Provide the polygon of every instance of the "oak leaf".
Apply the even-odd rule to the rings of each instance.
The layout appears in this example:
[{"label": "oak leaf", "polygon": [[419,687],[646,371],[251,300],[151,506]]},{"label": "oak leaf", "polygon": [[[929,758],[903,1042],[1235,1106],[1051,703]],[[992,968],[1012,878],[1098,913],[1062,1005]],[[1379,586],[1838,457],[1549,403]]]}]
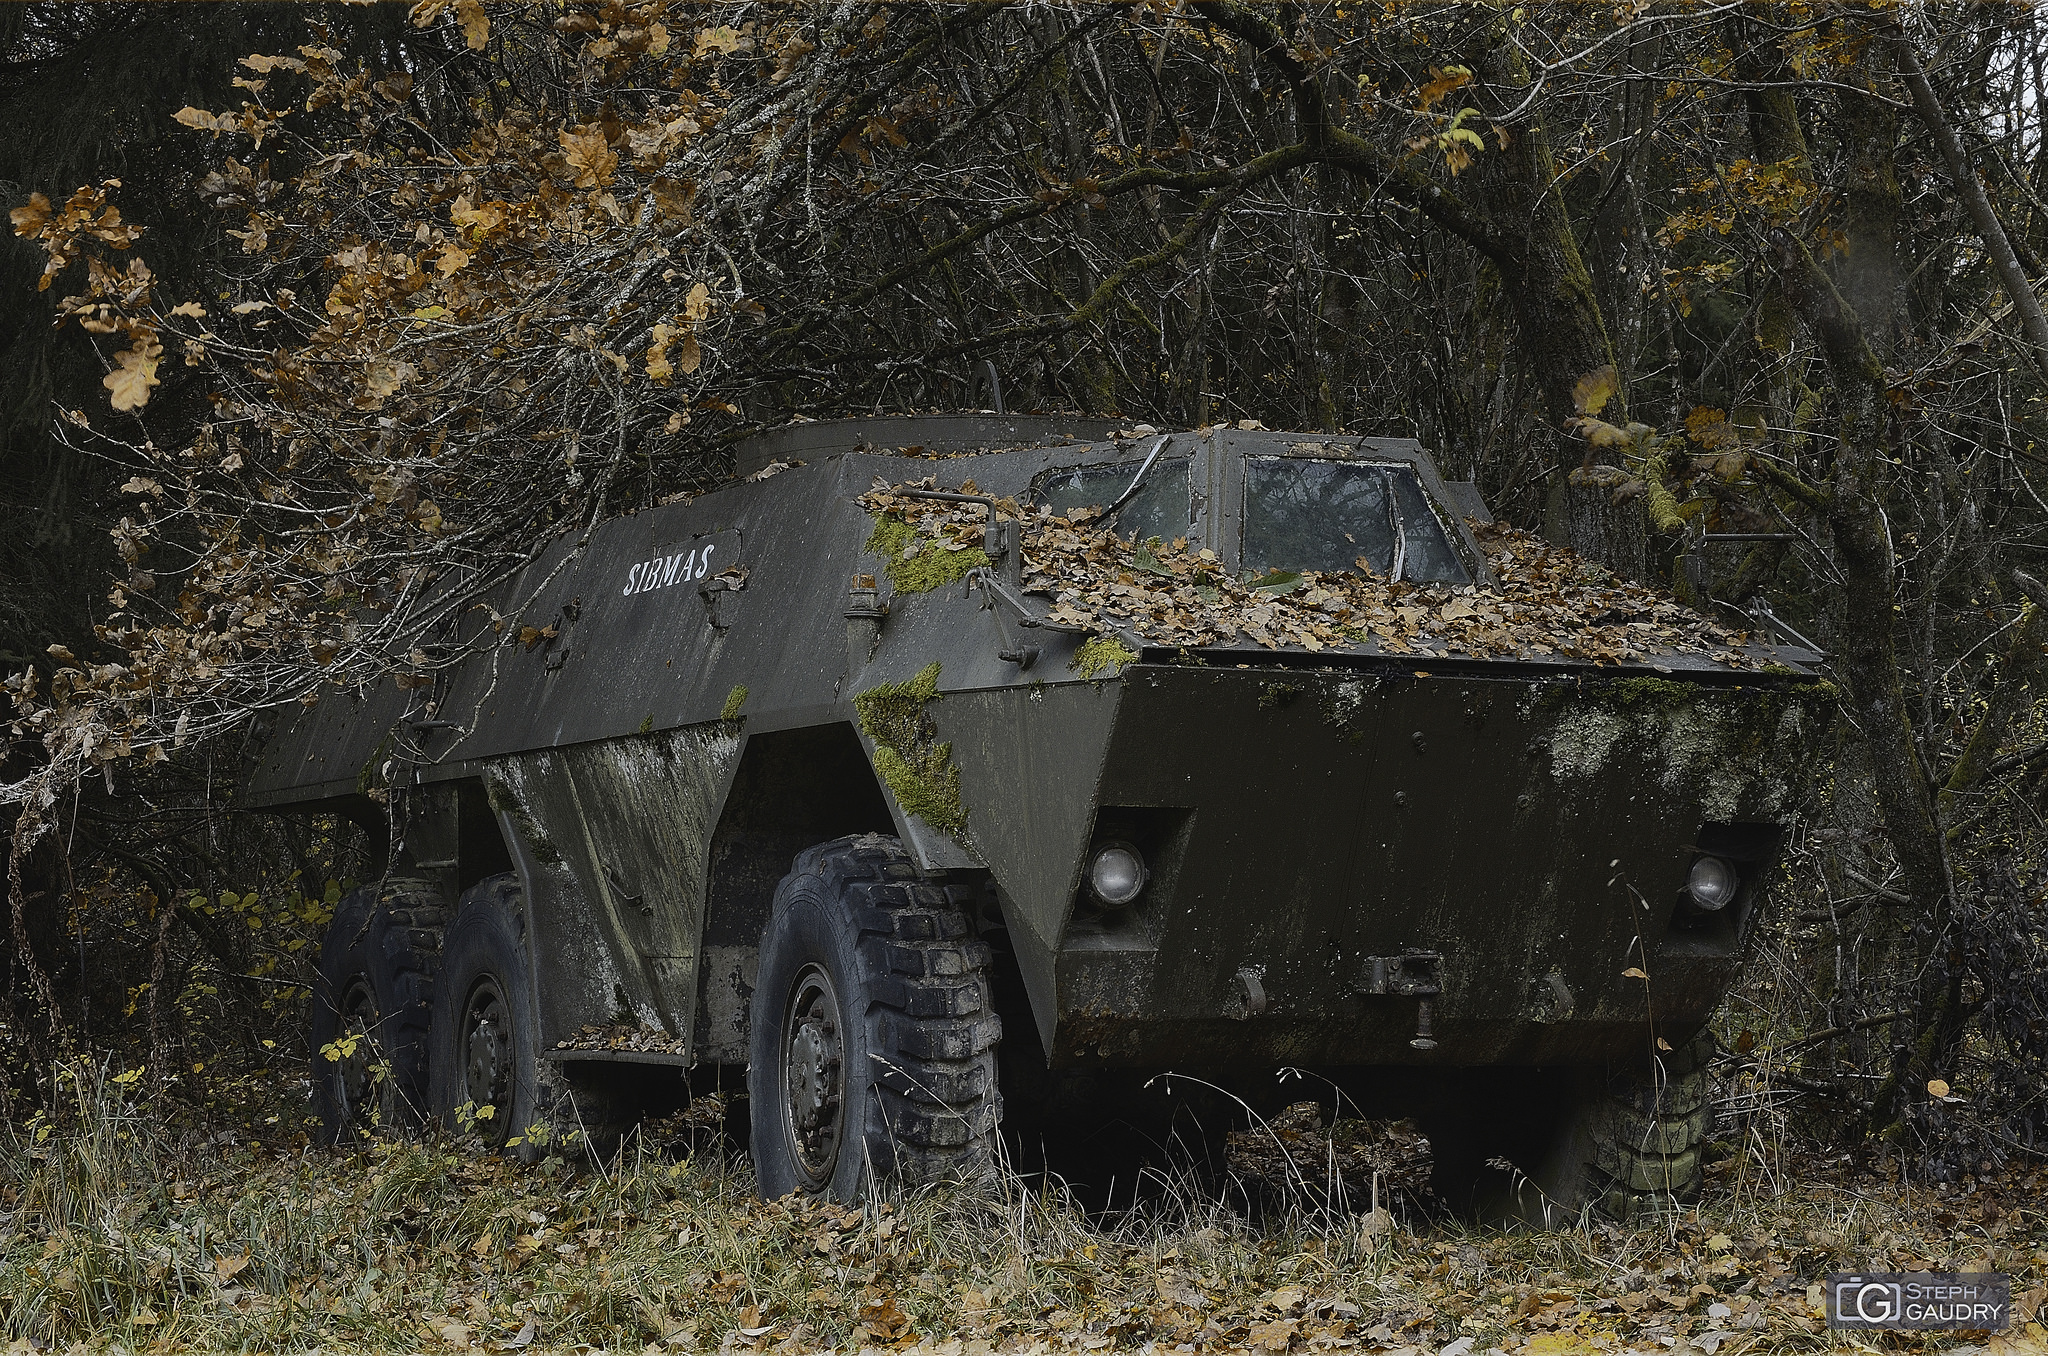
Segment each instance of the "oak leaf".
[{"label": "oak leaf", "polygon": [[574,175],[575,186],[586,189],[597,188],[610,181],[617,167],[617,156],[608,146],[601,124],[591,124],[579,129],[561,129],[558,136]]},{"label": "oak leaf", "polygon": [[668,350],[677,333],[673,328],[664,323],[657,323],[652,330],[652,340],[646,354],[646,375],[653,380],[664,383],[673,373],[673,367],[668,358]]},{"label": "oak leaf", "polygon": [[462,29],[467,47],[473,51],[481,51],[485,46],[490,27],[488,16],[484,12],[480,0],[456,0],[455,12]]},{"label": "oak leaf", "polygon": [[44,194],[35,192],[26,205],[10,210],[10,220],[17,235],[28,236],[39,234],[48,222],[51,212],[51,204]]},{"label": "oak leaf", "polygon": [[502,227],[508,221],[504,203],[493,201],[473,206],[466,194],[457,198],[450,208],[450,219],[454,225],[470,228],[472,240],[478,240]]},{"label": "oak leaf", "polygon": [[135,347],[115,355],[117,367],[103,378],[103,386],[111,392],[111,402],[114,409],[125,412],[140,408],[148,402],[150,389],[159,384],[156,373],[163,349],[151,337],[138,340]]},{"label": "oak leaf", "polygon": [[436,268],[441,275],[450,276],[466,265],[472,256],[450,241],[443,249],[437,260]]},{"label": "oak leaf", "polygon": [[694,55],[701,58],[708,52],[717,52],[721,54],[730,54],[742,45],[743,40],[738,31],[729,26],[719,26],[699,31],[696,35]]}]

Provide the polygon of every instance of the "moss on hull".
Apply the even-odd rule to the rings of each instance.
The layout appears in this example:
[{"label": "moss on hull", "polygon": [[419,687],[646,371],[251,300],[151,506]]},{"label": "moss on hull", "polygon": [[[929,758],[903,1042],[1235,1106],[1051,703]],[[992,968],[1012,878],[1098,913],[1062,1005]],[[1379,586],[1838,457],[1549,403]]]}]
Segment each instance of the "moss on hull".
[{"label": "moss on hull", "polygon": [[899,517],[887,514],[877,516],[863,550],[885,559],[885,569],[896,592],[908,594],[931,591],[961,579],[972,569],[991,565],[990,558],[978,547],[949,551]]},{"label": "moss on hull", "polygon": [[720,720],[730,722],[740,718],[742,708],[749,695],[749,689],[744,684],[733,687],[725,700],[720,713]]},{"label": "moss on hull", "polygon": [[862,729],[875,744],[874,766],[902,809],[944,833],[957,836],[966,828],[966,810],[961,800],[959,768],[951,762],[951,743],[938,740],[936,728],[925,709],[927,703],[938,698],[937,683],[941,668],[935,661],[908,681],[881,685],[854,696],[854,704]]},{"label": "moss on hull", "polygon": [[1077,650],[1069,666],[1084,679],[1115,676],[1122,668],[1138,659],[1138,653],[1115,638],[1095,636],[1084,642]]}]

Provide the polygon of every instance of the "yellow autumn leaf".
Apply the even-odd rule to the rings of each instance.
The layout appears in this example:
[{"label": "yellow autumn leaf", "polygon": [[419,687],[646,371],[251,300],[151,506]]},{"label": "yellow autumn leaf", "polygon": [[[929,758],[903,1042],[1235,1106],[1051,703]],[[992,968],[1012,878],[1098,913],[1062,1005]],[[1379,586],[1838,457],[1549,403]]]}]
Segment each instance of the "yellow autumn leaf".
[{"label": "yellow autumn leaf", "polygon": [[1632,440],[1628,431],[1598,419],[1589,417],[1581,417],[1573,421],[1582,435],[1594,446],[1604,448],[1629,445]]},{"label": "yellow autumn leaf", "polygon": [[1938,1078],[1929,1081],[1926,1086],[1930,1096],[1937,1098],[1944,1098],[1950,1095],[1950,1085],[1944,1080]]},{"label": "yellow autumn leaf", "polygon": [[150,389],[159,384],[155,372],[163,350],[154,340],[145,338],[133,348],[115,355],[116,369],[105,376],[102,383],[111,393],[111,402],[114,409],[125,412],[140,408],[148,402]]},{"label": "yellow autumn leaf", "polygon": [[490,24],[479,0],[456,0],[455,12],[462,29],[466,44],[471,51],[483,51],[488,35]]},{"label": "yellow autumn leaf", "polygon": [[51,215],[51,204],[44,194],[38,192],[32,194],[28,203],[10,211],[10,220],[17,235],[28,236],[39,233]]},{"label": "yellow autumn leaf", "polygon": [[699,370],[702,358],[701,348],[693,335],[684,338],[676,364],[684,374],[692,374]]},{"label": "yellow autumn leaf", "polygon": [[673,367],[668,358],[668,349],[677,332],[665,323],[657,323],[652,330],[652,340],[645,357],[646,375],[653,380],[664,383],[673,373]]},{"label": "yellow autumn leaf", "polygon": [[438,272],[444,276],[452,275],[466,265],[472,256],[451,242],[445,246],[438,258],[436,266]]},{"label": "yellow autumn leaf", "polygon": [[711,307],[709,290],[704,283],[699,282],[692,287],[686,298],[684,310],[684,317],[693,322],[700,321],[708,315]]},{"label": "yellow autumn leaf", "polygon": [[1646,980],[1648,977],[1645,971],[1638,967],[1631,967],[1625,969],[1622,973],[1622,977],[1626,978]]},{"label": "yellow autumn leaf", "polygon": [[695,37],[695,56],[700,58],[710,51],[728,54],[738,49],[742,40],[740,34],[730,26],[719,26],[699,31]]},{"label": "yellow autumn leaf", "polygon": [[608,146],[601,124],[593,124],[577,129],[561,129],[558,136],[571,167],[575,172],[574,181],[577,187],[589,189],[602,186],[612,178],[617,166],[617,156]]},{"label": "yellow autumn leaf", "polygon": [[448,9],[450,0],[417,0],[409,12],[410,20],[415,27],[426,27]]},{"label": "yellow autumn leaf", "polygon": [[[220,117],[191,106],[186,106],[173,115],[173,119],[180,124],[198,130],[218,131],[222,130]],[[234,125],[231,118],[228,126]]]},{"label": "yellow autumn leaf", "polygon": [[1618,374],[1614,364],[1606,364],[1581,377],[1575,385],[1573,393],[1573,404],[1580,415],[1596,415],[1618,389]]},{"label": "yellow autumn leaf", "polygon": [[203,306],[196,302],[186,302],[172,308],[171,315],[195,318],[204,318],[207,314]]},{"label": "yellow autumn leaf", "polygon": [[365,385],[367,394],[373,399],[380,402],[394,393],[416,373],[411,364],[380,359],[370,364],[365,373]]},{"label": "yellow autumn leaf", "polygon": [[504,203],[495,201],[473,206],[466,194],[457,198],[450,208],[450,219],[453,224],[471,229],[473,239],[480,239],[504,225],[507,219]]}]

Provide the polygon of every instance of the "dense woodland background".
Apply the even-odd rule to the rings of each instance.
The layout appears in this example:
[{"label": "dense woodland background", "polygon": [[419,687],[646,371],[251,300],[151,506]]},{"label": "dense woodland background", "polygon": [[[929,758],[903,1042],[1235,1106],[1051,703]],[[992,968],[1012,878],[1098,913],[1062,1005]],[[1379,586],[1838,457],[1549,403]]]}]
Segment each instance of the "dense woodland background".
[{"label": "dense woodland background", "polygon": [[0,190],[16,229],[0,252],[0,645],[13,701],[0,792],[11,837],[0,1037],[17,1112],[45,1101],[47,1060],[64,1049],[106,1051],[194,1107],[226,1093],[218,1075],[303,1058],[297,986],[326,908],[364,859],[343,834],[231,817],[233,777],[261,714],[335,683],[430,680],[428,597],[478,593],[560,532],[718,483],[738,435],[792,417],[966,406],[989,359],[1012,408],[1109,412],[1166,426],[1232,421],[1418,437],[1506,517],[1731,617],[1761,604],[1825,648],[1841,697],[1832,764],[1796,839],[1773,928],[1723,1026],[1748,1113],[1819,1136],[1896,1145],[1937,1177],[2048,1153],[2048,918],[2041,864],[2048,780],[2043,551],[2047,547],[2048,15],[2029,5],[1043,3],[817,5],[422,2],[412,7],[21,4],[0,9]]}]

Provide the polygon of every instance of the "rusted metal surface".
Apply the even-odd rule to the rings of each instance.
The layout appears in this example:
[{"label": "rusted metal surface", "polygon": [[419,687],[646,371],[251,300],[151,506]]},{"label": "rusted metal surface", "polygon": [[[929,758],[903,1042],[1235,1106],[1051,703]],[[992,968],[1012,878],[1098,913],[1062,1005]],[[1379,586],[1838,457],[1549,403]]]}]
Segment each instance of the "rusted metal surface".
[{"label": "rusted metal surface", "polygon": [[[613,1020],[661,1028],[701,1059],[742,1059],[757,940],[771,884],[800,847],[849,831],[896,832],[924,868],[987,884],[997,901],[1044,1049],[1070,1066],[1582,1063],[1641,1048],[1651,1012],[1675,1043],[1706,1017],[1737,973],[1776,838],[1797,807],[1828,694],[1787,650],[1771,675],[1670,654],[1636,666],[1445,658],[1379,654],[1370,643],[1324,650],[1145,651],[1118,675],[1086,681],[1072,666],[1082,634],[1030,625],[1046,604],[1015,592],[1015,534],[992,530],[983,582],[891,596],[858,497],[879,478],[1016,498],[1077,467],[1135,472],[1157,435],[1109,441],[1099,421],[998,416],[803,424],[761,440],[742,461],[806,463],[556,542],[492,599],[504,633],[477,611],[441,641],[471,651],[430,690],[333,692],[273,735],[244,792],[251,808],[345,809],[381,822],[383,796],[409,827],[401,856],[454,840],[436,829],[435,787],[481,786],[524,881],[545,1041]],[[1186,476],[1188,536],[1238,567],[1246,458],[1358,459],[1410,468],[1467,572],[1483,581],[1486,565],[1457,511],[1471,496],[1447,487],[1416,443],[1232,430],[1175,434],[1156,465]],[[855,696],[913,679],[937,663],[936,694],[922,709],[957,770],[966,828],[949,833],[917,818],[874,772]],[[1083,884],[1092,845],[1112,838],[1138,846],[1150,870],[1144,893],[1125,910],[1093,908]],[[1689,911],[1678,898],[1695,850],[1727,854],[1752,882],[1723,912]],[[1007,449],[979,456],[900,455],[900,447],[948,454],[992,442]]]}]

